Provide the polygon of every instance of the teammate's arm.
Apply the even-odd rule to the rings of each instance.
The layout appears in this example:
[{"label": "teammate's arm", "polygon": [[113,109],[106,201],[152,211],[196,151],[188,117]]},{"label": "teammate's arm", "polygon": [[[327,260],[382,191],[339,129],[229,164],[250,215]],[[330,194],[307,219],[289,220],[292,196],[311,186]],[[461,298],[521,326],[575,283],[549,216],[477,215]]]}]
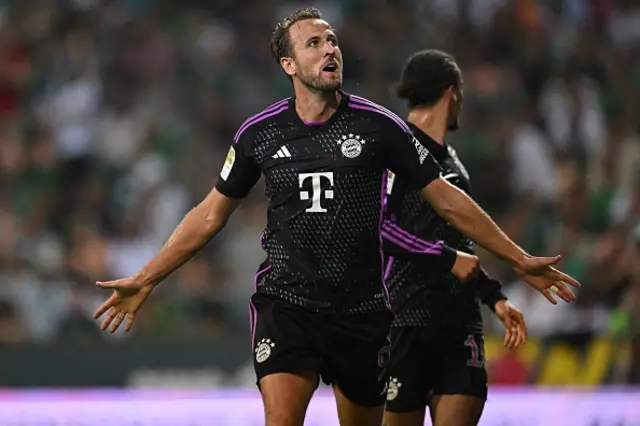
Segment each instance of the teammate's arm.
[{"label": "teammate's arm", "polygon": [[100,287],[114,290],[111,296],[94,312],[94,318],[98,318],[109,311],[100,328],[114,333],[126,318],[125,332],[132,328],[137,312],[157,285],[190,259],[224,228],[229,218],[239,204],[239,200],[245,197],[260,177],[260,169],[250,154],[253,138],[241,136],[234,145],[230,148],[215,188],[209,193],[207,197],[189,212],[183,219],[159,253],[134,276],[113,281],[95,283]]},{"label": "teammate's arm", "polygon": [[478,286],[477,284],[478,295],[481,301],[492,310],[495,312],[495,306],[498,301],[507,299],[506,295],[502,291],[502,286],[501,282],[490,277],[487,273],[485,269],[481,267],[478,276]]},{"label": "teammate's arm", "polygon": [[492,310],[505,327],[505,335],[503,341],[504,346],[508,348],[515,348],[522,344],[526,343],[527,337],[527,328],[525,319],[523,313],[515,306],[509,302],[507,297],[502,291],[502,283],[495,279],[491,278],[483,268],[481,268],[478,275],[477,291],[481,301]]}]

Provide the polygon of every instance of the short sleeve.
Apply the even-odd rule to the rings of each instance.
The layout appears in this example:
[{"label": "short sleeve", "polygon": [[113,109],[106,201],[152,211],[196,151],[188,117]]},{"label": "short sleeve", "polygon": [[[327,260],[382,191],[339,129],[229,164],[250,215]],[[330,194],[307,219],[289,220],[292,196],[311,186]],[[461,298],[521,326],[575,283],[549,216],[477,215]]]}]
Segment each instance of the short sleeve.
[{"label": "short sleeve", "polygon": [[252,154],[253,137],[251,131],[247,131],[239,135],[237,142],[232,145],[229,150],[226,157],[216,185],[216,189],[225,196],[232,198],[245,198],[250,191],[257,182],[260,177],[261,171]]},{"label": "short sleeve", "polygon": [[398,122],[394,121],[389,123],[388,129],[385,136],[386,148],[386,159],[387,163],[385,166],[401,178],[409,189],[422,189],[440,176],[441,169],[434,157],[430,154],[429,150],[425,147],[416,139],[407,125],[401,121]]}]

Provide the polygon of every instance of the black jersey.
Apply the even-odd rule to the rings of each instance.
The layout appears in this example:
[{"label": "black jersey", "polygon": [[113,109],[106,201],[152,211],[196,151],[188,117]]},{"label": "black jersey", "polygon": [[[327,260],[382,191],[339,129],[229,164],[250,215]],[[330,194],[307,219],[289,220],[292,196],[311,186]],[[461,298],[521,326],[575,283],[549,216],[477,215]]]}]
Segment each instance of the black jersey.
[{"label": "black jersey", "polygon": [[221,193],[232,198],[244,198],[260,177],[264,174],[268,201],[267,224],[260,242],[267,255],[256,277],[256,291],[314,310],[341,313],[373,312],[388,308],[388,295],[382,281],[383,258],[380,230],[386,200],[387,170],[391,170],[403,178],[409,188],[415,189],[424,187],[439,176],[440,167],[424,146],[417,141],[404,121],[386,109],[365,99],[341,92],[342,98],[337,110],[327,122],[310,125],[302,122],[296,112],[293,98],[282,100],[247,120],[237,132],[216,186]]},{"label": "black jersey", "polygon": [[[478,278],[470,282],[462,283],[450,272],[455,260],[455,250],[472,253],[474,249],[473,243],[439,216],[429,204],[421,199],[417,191],[409,191],[402,177],[390,174],[387,190],[389,197],[385,220],[382,227],[387,258],[386,284],[389,288],[392,308],[395,314],[394,326],[430,326],[461,327],[474,331],[482,331],[482,321],[478,299],[493,307],[498,300],[505,298],[501,291],[501,283],[491,279],[482,270]],[[443,178],[467,193],[471,193],[468,173],[452,147],[448,145],[442,146],[416,127],[409,124],[414,135],[431,153],[441,165]],[[433,256],[432,251],[435,246],[444,250],[443,254]]]}]

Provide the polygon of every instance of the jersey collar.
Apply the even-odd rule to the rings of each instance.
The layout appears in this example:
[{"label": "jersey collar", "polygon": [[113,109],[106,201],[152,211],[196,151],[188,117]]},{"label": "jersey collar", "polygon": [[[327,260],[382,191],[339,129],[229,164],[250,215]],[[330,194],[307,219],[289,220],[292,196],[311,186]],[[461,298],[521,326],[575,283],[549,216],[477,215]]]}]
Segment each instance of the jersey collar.
[{"label": "jersey collar", "polygon": [[340,103],[334,114],[325,122],[311,123],[306,123],[301,120],[297,113],[295,109],[295,95],[290,98],[288,106],[289,107],[287,112],[297,125],[310,129],[319,129],[331,124],[340,116],[342,112],[348,108],[348,104],[350,95],[342,90],[340,88],[338,91],[341,95]]}]

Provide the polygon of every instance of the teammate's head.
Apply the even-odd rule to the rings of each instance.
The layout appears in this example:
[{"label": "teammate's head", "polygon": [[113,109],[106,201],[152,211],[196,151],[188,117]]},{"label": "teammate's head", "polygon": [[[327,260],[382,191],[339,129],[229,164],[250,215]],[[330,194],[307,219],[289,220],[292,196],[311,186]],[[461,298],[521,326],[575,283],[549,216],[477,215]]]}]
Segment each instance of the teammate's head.
[{"label": "teammate's head", "polygon": [[289,78],[295,83],[296,81],[311,90],[322,92],[335,91],[341,87],[342,81],[342,55],[338,45],[337,38],[330,24],[323,20],[320,11],[314,8],[306,8],[297,11],[286,17],[278,23],[272,34],[271,43],[271,49],[273,57],[280,65]]},{"label": "teammate's head", "polygon": [[463,97],[462,88],[462,74],[452,55],[436,50],[425,50],[413,54],[407,61],[402,69],[401,78],[394,90],[398,97],[407,101],[409,108],[432,108],[441,103],[446,107],[447,115],[447,124],[448,130],[456,130],[459,126],[459,116]]}]

